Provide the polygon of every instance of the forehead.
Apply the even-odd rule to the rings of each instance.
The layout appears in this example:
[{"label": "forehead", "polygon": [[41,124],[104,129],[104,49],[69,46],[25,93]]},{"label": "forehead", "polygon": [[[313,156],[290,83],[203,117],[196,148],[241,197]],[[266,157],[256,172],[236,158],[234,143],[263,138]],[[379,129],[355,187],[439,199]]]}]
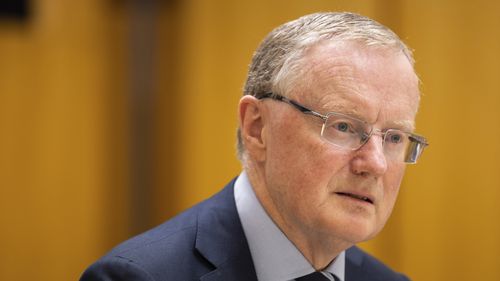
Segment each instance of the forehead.
[{"label": "forehead", "polygon": [[304,54],[302,65],[303,74],[292,92],[293,97],[322,112],[336,111],[351,115],[370,123],[377,124],[383,127],[401,127],[412,131],[415,117],[418,108],[419,98],[418,79],[415,74],[412,65],[401,51],[385,48],[365,46],[356,42],[326,42],[313,47]]}]

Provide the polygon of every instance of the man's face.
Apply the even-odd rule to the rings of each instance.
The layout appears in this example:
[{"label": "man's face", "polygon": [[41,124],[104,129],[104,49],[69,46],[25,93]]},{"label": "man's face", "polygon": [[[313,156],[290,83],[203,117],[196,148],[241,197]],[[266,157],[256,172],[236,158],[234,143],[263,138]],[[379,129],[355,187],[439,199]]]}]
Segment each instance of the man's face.
[{"label": "man's face", "polygon": [[[293,232],[306,233],[310,237],[320,239],[334,235],[337,239],[353,244],[371,238],[381,230],[390,215],[396,199],[406,164],[392,161],[385,157],[382,140],[379,135],[375,135],[363,146],[355,151],[337,147],[324,141],[320,135],[322,119],[302,113],[286,103],[270,100],[262,100],[268,109],[269,117],[266,121],[264,139],[266,146],[265,166],[266,198],[264,205],[273,218],[286,233]],[[305,72],[286,96],[317,112],[324,114],[333,111],[343,113],[365,121],[382,130],[394,128],[412,132],[419,99],[418,80],[408,60],[402,53],[363,46],[354,42],[334,43],[319,44],[307,51],[302,66]],[[355,197],[369,197],[371,203]]]}]

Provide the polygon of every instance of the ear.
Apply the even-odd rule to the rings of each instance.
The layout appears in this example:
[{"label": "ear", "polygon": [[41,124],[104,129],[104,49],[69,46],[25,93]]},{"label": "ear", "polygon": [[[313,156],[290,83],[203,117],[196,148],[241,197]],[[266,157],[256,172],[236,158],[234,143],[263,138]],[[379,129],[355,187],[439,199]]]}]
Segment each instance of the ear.
[{"label": "ear", "polygon": [[242,141],[244,144],[246,152],[250,157],[256,161],[261,162],[265,160],[266,143],[265,140],[265,109],[260,101],[256,98],[249,95],[245,95],[240,99],[239,106],[239,123]]}]

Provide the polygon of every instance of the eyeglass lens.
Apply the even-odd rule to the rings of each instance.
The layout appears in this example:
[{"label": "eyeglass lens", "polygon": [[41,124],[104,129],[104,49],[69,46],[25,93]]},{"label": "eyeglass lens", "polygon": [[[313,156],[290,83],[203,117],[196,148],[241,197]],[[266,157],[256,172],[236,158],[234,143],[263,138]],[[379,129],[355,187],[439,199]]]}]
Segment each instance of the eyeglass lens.
[{"label": "eyeglass lens", "polygon": [[[358,149],[366,143],[371,136],[373,128],[369,125],[362,121],[342,114],[334,113],[330,113],[324,123],[321,134],[327,141],[337,146],[354,150]],[[416,161],[423,150],[424,145],[410,134],[396,129],[390,129],[382,133],[384,150],[385,155],[393,161],[411,163],[416,163]]]}]

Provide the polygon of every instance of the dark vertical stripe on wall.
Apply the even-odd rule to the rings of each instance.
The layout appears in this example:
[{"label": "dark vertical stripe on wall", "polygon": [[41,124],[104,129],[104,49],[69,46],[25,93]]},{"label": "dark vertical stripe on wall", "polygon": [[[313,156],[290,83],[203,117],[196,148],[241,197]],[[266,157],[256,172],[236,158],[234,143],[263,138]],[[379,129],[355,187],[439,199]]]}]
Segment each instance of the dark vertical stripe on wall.
[{"label": "dark vertical stripe on wall", "polygon": [[151,165],[152,161],[152,133],[154,119],[152,115],[153,89],[155,75],[153,66],[155,54],[154,44],[155,36],[156,0],[129,0],[128,6],[131,26],[130,31],[130,82],[131,130],[131,187],[130,197],[131,201],[131,232],[136,233],[151,227],[152,211],[151,207],[152,193]]}]

